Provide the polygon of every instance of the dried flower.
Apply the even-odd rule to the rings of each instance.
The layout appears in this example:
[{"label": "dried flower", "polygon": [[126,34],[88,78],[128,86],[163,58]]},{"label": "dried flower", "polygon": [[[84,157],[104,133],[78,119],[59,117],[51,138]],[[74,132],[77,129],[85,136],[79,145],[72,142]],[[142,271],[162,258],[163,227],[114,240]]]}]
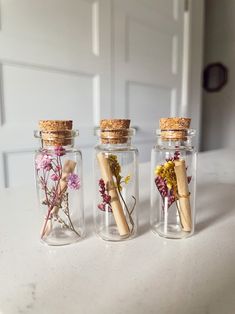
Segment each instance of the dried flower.
[{"label": "dried flower", "polygon": [[54,181],[58,181],[60,178],[57,174],[53,173],[51,176],[51,179]]},{"label": "dried flower", "polygon": [[[122,185],[123,183],[127,184],[130,180],[130,175],[129,175],[124,178],[121,175],[121,167],[118,161],[118,159],[116,155],[109,155],[108,157],[108,161],[112,174],[115,179],[115,186],[114,186],[117,190],[119,195],[127,214],[129,217],[129,219],[131,226],[130,232],[132,232],[134,228],[134,222],[132,218],[132,214],[134,210],[136,204],[136,200],[134,196],[131,197],[134,199],[134,203],[133,208],[129,209],[126,203],[125,199],[122,194]],[[105,183],[103,179],[100,179],[99,182],[100,192],[102,199],[102,203],[98,204],[98,208],[103,211],[105,211],[112,212],[112,208],[110,203],[111,201],[111,197],[106,193],[107,189],[105,187]]]},{"label": "dried flower", "polygon": [[162,177],[158,176],[157,176],[155,180],[155,183],[159,191],[159,192],[163,199],[166,197],[168,197],[168,208],[174,203],[176,199],[174,194],[173,189],[169,189],[167,185],[165,180]]},{"label": "dried flower", "polygon": [[116,183],[118,188],[120,191],[122,190],[121,183],[122,178],[120,174],[121,170],[121,167],[119,163],[116,155],[109,155],[108,158],[109,163],[111,170],[111,171],[113,175],[116,179]]},{"label": "dried flower", "polygon": [[56,172],[60,172],[62,169],[63,168],[59,165],[56,165],[55,170]]},{"label": "dried flower", "polygon": [[61,146],[56,146],[54,150],[56,156],[61,156],[65,155],[65,149]]},{"label": "dried flower", "polygon": [[174,193],[178,192],[177,191],[177,184],[176,177],[174,169],[174,162],[170,160],[166,162],[165,161],[164,165],[160,165],[156,167],[155,172],[156,175],[163,179],[166,185],[169,190],[173,189]]},{"label": "dried flower", "polygon": [[[155,176],[156,174],[155,183],[157,188],[162,198],[168,197],[168,208],[177,200],[178,194],[177,183],[176,176],[174,168],[175,166],[174,162],[175,160],[179,160],[180,156],[180,152],[178,151],[177,150],[172,158],[167,158],[165,163],[161,165],[158,165],[155,169]],[[190,183],[192,177],[188,177],[188,183]]]},{"label": "dried flower", "polygon": [[73,190],[78,190],[80,188],[81,184],[80,178],[79,178],[77,174],[73,173],[71,173],[70,175],[69,173],[68,180],[68,187]]},{"label": "dried flower", "polygon": [[174,154],[174,156],[170,158],[167,158],[166,161],[170,161],[179,160],[180,156],[180,152],[179,151],[175,151]]},{"label": "dried flower", "polygon": [[126,176],[124,180],[125,184],[128,184],[130,180],[131,176],[129,175],[127,176]]},{"label": "dried flower", "polygon": [[[46,214],[41,232],[41,238],[47,237],[54,227],[54,222],[52,226],[52,220],[58,222],[62,228],[67,228],[71,230],[79,236],[81,235],[75,229],[72,220],[70,216],[68,196],[68,192],[65,191],[68,189],[61,189],[60,179],[62,178],[67,181],[68,187],[74,190],[78,190],[80,188],[81,184],[79,177],[75,174],[65,175],[62,172],[62,165],[61,156],[65,155],[65,150],[62,146],[58,146],[53,148],[53,150],[42,149],[40,153],[36,156],[35,165],[36,169],[41,188],[44,193],[42,204],[48,208]],[[61,215],[65,214],[65,219]]]},{"label": "dried flower", "polygon": [[112,212],[111,203],[110,205],[111,200],[111,196],[106,193],[105,183],[103,179],[100,179],[99,182],[99,186],[100,190],[99,191],[102,198],[102,203],[98,204],[98,208],[103,211],[105,211],[107,207],[108,208],[108,212]]},{"label": "dried flower", "polygon": [[43,154],[39,154],[36,158],[35,163],[37,171],[38,170],[43,170],[50,171],[52,168],[52,157],[49,155],[45,153],[41,153]]}]

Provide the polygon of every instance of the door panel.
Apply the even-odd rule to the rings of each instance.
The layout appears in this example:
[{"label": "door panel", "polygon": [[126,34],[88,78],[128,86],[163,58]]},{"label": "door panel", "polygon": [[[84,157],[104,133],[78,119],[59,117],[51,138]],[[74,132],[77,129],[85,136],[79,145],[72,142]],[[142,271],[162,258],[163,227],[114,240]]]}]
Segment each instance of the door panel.
[{"label": "door panel", "polygon": [[110,98],[110,40],[109,34],[110,26],[110,1],[102,0],[95,1],[89,0],[1,0],[0,5],[1,18],[0,41],[0,92],[1,96],[0,109],[1,116],[0,135],[0,186],[10,187],[32,182],[33,178],[32,153],[37,144],[33,137],[33,130],[37,128],[38,120],[43,119],[74,119],[74,128],[79,128],[81,135],[77,141],[84,153],[85,170],[90,171],[91,159],[90,151],[95,142],[93,130],[105,112],[109,117],[111,113]]},{"label": "door panel", "polygon": [[[184,12],[183,1],[171,0],[158,1],[150,0],[145,1],[137,0],[130,0],[127,2],[123,0],[114,0],[113,4],[114,26],[114,35],[115,39],[113,47],[113,56],[115,64],[113,68],[114,85],[113,88],[114,97],[113,99],[115,116],[125,116],[132,119],[132,124],[138,128],[136,140],[140,149],[140,161],[146,161],[150,159],[150,149],[154,142],[153,132],[160,117],[165,116],[175,115],[180,112],[183,50],[182,42],[183,38],[183,16]],[[149,144],[146,150],[146,140]]]},{"label": "door panel", "polygon": [[[62,119],[66,109],[66,116],[75,117],[76,125],[80,121],[79,126],[91,125],[95,117],[93,117],[93,101],[92,97],[93,89],[93,80],[92,76],[71,75],[67,73],[47,71],[40,70],[30,67],[11,66],[3,65],[3,75],[4,87],[3,87],[5,111],[5,118],[8,125],[17,127],[18,124],[27,124],[33,129],[39,116],[46,119],[52,119],[56,116],[58,119]],[[77,104],[86,104],[86,111],[80,110],[78,116],[77,108]],[[33,100],[32,95],[38,95]]]}]

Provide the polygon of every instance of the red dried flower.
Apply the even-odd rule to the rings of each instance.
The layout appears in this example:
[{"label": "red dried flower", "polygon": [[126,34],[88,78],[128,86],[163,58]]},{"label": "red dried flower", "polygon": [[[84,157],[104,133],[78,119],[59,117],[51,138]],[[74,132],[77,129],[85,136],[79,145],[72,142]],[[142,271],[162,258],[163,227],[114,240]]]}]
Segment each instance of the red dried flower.
[{"label": "red dried flower", "polygon": [[98,204],[98,208],[103,211],[106,211],[108,207],[108,212],[112,212],[111,203],[110,205],[111,200],[111,196],[107,193],[106,194],[107,190],[105,186],[105,183],[103,179],[100,179],[99,182],[99,191],[102,198],[102,203]]}]

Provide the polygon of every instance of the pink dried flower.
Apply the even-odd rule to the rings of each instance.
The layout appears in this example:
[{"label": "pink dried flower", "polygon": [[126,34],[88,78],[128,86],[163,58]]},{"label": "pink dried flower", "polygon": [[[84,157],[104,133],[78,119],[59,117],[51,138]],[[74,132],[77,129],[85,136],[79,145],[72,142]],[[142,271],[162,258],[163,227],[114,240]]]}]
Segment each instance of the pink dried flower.
[{"label": "pink dried flower", "polygon": [[37,171],[38,170],[42,170],[40,169],[44,170],[49,171],[52,169],[52,157],[46,154],[39,154],[36,158],[35,162],[36,166]]},{"label": "pink dried flower", "polygon": [[56,165],[55,170],[57,172],[61,171],[62,167],[58,165]]},{"label": "pink dried flower", "polygon": [[57,174],[53,173],[51,176],[51,179],[54,181],[58,181],[60,178]]},{"label": "pink dried flower", "polygon": [[56,146],[54,150],[55,151],[55,155],[57,156],[61,156],[65,155],[65,149],[61,146]]},{"label": "pink dried flower", "polygon": [[70,189],[77,190],[80,188],[81,184],[80,178],[79,178],[77,174],[71,173],[70,175],[69,173],[68,180],[68,186]]}]

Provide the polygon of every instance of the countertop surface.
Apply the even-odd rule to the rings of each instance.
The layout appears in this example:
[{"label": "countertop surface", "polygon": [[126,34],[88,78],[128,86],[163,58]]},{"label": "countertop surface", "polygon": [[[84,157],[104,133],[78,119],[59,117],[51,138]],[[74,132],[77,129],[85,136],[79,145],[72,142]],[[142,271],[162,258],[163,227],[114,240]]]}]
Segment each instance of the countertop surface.
[{"label": "countertop surface", "polygon": [[235,314],[235,150],[220,150],[199,154],[198,167],[197,202],[196,208],[197,216],[196,233],[190,238],[182,240],[169,240],[161,238],[150,231],[149,224],[149,199],[150,173],[149,164],[141,164],[140,169],[140,221],[139,234],[135,239],[120,243],[105,242],[94,235],[92,228],[92,201],[90,176],[85,177],[85,208],[87,236],[80,242],[66,247],[48,247],[40,243],[37,230],[38,218],[34,187],[29,187],[1,190],[0,197],[0,314],[34,313],[41,314],[79,313],[84,314],[133,314],[151,313],[168,314]]}]

